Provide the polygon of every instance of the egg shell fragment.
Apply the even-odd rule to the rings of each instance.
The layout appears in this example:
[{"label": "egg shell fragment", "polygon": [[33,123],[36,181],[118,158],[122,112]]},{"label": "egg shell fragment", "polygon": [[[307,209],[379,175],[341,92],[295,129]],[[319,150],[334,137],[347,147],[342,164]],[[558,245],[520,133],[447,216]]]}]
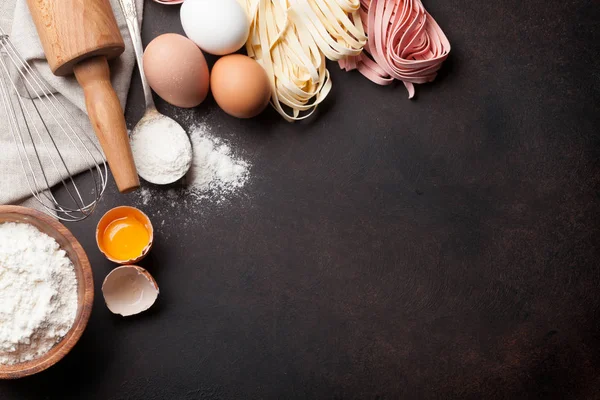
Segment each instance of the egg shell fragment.
[{"label": "egg shell fragment", "polygon": [[144,72],[150,86],[161,98],[173,105],[184,108],[196,107],[204,101],[209,91],[209,70],[204,56],[196,44],[182,35],[169,33],[158,36],[147,45],[143,58]]},{"label": "egg shell fragment", "polygon": [[110,272],[105,279],[103,283],[102,290],[106,305],[112,313],[121,315],[125,317],[138,314],[150,308],[155,302],[159,293],[158,285],[150,273],[141,267],[128,265],[119,267]]}]

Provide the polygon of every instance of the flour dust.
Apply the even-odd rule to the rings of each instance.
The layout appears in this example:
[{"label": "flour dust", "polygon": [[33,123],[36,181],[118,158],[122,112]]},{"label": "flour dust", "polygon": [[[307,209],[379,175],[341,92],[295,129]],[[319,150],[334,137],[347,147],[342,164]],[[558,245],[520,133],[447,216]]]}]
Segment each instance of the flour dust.
[{"label": "flour dust", "polygon": [[[243,195],[242,190],[249,180],[251,167],[250,163],[238,155],[229,142],[213,134],[211,126],[205,121],[192,126],[190,130],[190,139],[192,144],[193,156],[191,168],[185,177],[175,185],[167,187],[154,186],[143,182],[143,186],[135,195],[135,202],[141,206],[158,208],[157,218],[183,213],[201,213],[206,206],[224,205],[236,196]],[[165,225],[163,220],[159,225]]]}]

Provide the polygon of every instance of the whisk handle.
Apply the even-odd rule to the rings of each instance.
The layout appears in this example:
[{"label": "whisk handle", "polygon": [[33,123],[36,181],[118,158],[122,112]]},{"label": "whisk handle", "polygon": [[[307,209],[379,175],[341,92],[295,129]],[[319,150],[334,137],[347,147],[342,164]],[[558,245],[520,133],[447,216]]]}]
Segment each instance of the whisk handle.
[{"label": "whisk handle", "polygon": [[78,82],[83,89],[89,118],[105,154],[118,188],[120,192],[125,193],[137,189],[140,185],[129,141],[123,110],[110,80],[110,71],[106,57],[99,56],[90,58],[75,65],[74,72]]}]

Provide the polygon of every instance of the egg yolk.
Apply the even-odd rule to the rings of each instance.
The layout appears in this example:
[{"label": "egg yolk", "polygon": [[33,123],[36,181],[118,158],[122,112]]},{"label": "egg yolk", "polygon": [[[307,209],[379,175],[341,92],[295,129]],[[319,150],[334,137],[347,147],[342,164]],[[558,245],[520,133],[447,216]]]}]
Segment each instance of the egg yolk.
[{"label": "egg yolk", "polygon": [[144,249],[149,243],[150,239],[150,235],[145,225],[133,216],[125,216],[111,222],[105,229],[103,235],[103,242],[105,250],[112,258],[119,260],[125,261],[137,258],[141,255]]}]

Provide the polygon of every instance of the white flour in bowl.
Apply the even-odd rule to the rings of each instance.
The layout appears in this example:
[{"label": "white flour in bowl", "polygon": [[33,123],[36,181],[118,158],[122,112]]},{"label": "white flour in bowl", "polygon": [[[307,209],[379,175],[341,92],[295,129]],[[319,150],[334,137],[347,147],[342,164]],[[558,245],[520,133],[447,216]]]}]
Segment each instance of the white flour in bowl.
[{"label": "white flour in bowl", "polygon": [[78,301],[77,280],[73,264],[55,240],[31,225],[24,223],[11,223],[0,223],[0,364],[10,365],[35,359],[44,355],[67,334],[73,325],[77,313]]}]

